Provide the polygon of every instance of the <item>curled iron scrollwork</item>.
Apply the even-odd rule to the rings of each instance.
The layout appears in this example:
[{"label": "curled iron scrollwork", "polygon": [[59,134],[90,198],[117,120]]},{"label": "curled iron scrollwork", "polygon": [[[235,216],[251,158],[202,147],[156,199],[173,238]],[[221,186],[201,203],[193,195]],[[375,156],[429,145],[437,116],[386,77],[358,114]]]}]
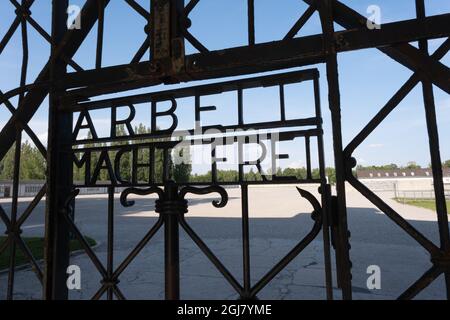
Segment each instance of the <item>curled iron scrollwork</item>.
[{"label": "curled iron scrollwork", "polygon": [[62,211],[63,213],[69,215],[67,216],[71,216],[73,214],[74,210],[73,202],[78,195],[79,195],[80,191],[79,189],[73,189],[69,194],[65,200],[63,204]]},{"label": "curled iron scrollwork", "polygon": [[210,186],[202,188],[195,187],[191,186],[187,186],[180,190],[180,197],[183,198],[189,193],[199,195],[204,195],[214,193],[218,193],[221,197],[221,201],[215,200],[212,201],[213,206],[217,208],[222,208],[226,206],[228,202],[228,194],[226,190],[222,187],[220,186]]},{"label": "curled iron scrollwork", "polygon": [[143,196],[153,194],[157,194],[159,198],[159,199],[163,199],[164,195],[164,191],[160,188],[156,187],[152,187],[144,189],[134,188],[128,188],[124,190],[121,194],[120,199],[122,206],[126,207],[130,207],[134,205],[136,201],[128,200],[128,196],[133,194],[134,195],[138,195]]},{"label": "curled iron scrollwork", "polygon": [[321,205],[314,195],[307,191],[298,187],[297,188],[298,191],[302,197],[303,198],[309,201],[312,206],[314,210],[311,215],[312,219],[317,222],[321,222],[322,218],[322,209]]}]

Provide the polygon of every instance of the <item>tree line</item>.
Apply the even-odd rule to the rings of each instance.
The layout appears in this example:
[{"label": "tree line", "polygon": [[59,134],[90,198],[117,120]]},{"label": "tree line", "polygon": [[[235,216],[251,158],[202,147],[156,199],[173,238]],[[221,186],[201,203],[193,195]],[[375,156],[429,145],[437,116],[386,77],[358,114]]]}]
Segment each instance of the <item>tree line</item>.
[{"label": "tree line", "polygon": [[[46,172],[46,161],[37,148],[26,141],[21,146],[20,177],[21,181],[32,180],[45,180]],[[203,174],[192,173],[192,165],[188,163],[175,164],[169,160],[169,174],[174,181],[181,182],[210,182],[212,179],[212,171]],[[14,145],[0,162],[0,180],[12,180],[14,175],[14,166],[15,148]],[[284,177],[295,177],[298,179],[306,179],[307,175],[307,168],[277,168],[276,176]],[[407,166],[401,167],[394,163],[380,166],[358,166],[356,170],[384,170],[407,169],[417,169],[421,167],[414,162],[409,162]],[[131,180],[132,164],[132,155],[129,153],[123,155],[120,167],[120,174],[123,180]],[[220,182],[231,182],[238,181],[239,175],[238,170],[217,170],[217,180]],[[156,182],[160,182],[162,178],[163,164],[163,150],[155,150],[155,170]],[[245,173],[244,179],[248,181],[261,181],[263,176],[256,170],[253,169]],[[84,166],[80,168],[74,164],[74,181],[83,181],[85,175]],[[148,181],[149,172],[149,168],[141,168],[137,172],[137,181]],[[148,149],[143,149],[138,154],[138,163],[148,163],[150,154]],[[330,184],[334,184],[336,180],[335,168],[328,167],[325,172]],[[135,134],[142,134],[149,133],[150,129],[141,124],[135,128]],[[110,179],[107,170],[102,170],[99,177],[99,181],[106,181]],[[117,127],[117,136],[126,135],[125,127],[122,125]],[[319,169],[313,169],[312,176],[315,179],[320,179],[320,174]],[[100,155],[93,152],[91,156],[92,163],[96,164]],[[105,146],[105,144],[97,143],[84,146],[87,147],[98,147]],[[450,168],[450,159],[443,163],[444,168]],[[135,143],[142,143],[153,141],[148,139],[135,141]],[[181,149],[176,152],[189,152],[189,149]],[[113,144],[128,144],[131,142],[115,142]],[[190,159],[190,155],[184,155],[183,159]]]}]

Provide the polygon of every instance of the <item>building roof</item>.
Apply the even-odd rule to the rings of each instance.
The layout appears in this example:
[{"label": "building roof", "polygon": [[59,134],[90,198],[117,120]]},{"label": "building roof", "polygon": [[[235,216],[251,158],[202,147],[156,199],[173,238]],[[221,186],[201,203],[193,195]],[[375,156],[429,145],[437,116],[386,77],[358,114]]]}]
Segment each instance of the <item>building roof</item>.
[{"label": "building roof", "polygon": [[[380,179],[393,178],[397,179],[402,178],[432,178],[433,174],[431,169],[426,169],[420,168],[422,169],[403,169],[381,170],[357,170],[357,177],[360,179]],[[444,177],[450,177],[450,168],[444,168],[443,171]]]}]

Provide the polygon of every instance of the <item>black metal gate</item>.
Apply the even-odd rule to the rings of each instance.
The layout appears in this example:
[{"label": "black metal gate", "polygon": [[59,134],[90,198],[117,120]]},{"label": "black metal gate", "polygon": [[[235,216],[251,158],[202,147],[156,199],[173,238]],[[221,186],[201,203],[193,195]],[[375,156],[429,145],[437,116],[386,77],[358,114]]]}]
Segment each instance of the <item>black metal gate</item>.
[{"label": "black metal gate", "polygon": [[[324,235],[327,288],[328,296],[332,297],[331,267],[328,228],[330,189],[326,179],[324,158],[322,122],[320,107],[318,73],[317,69],[248,79],[181,89],[67,105],[64,109],[81,112],[74,130],[74,145],[84,145],[100,141],[107,143],[123,140],[150,140],[145,143],[75,148],[74,152],[79,166],[93,169],[86,170],[84,182],[77,188],[107,187],[109,191],[109,220],[113,215],[114,188],[126,186],[121,196],[121,205],[132,206],[133,202],[126,200],[130,194],[147,195],[157,193],[156,212],[160,214],[159,220],[124,262],[114,271],[111,265],[104,267],[85,241],[68,214],[72,210],[67,208],[65,216],[71,229],[84,244],[85,249],[103,277],[103,285],[94,298],[99,298],[103,292],[115,293],[118,298],[124,298],[117,286],[119,276],[159,229],[164,226],[165,248],[166,299],[179,299],[180,266],[179,257],[179,225],[186,232],[243,299],[254,299],[262,288],[268,283],[318,236],[324,224]],[[255,284],[251,285],[248,187],[255,184],[319,184],[322,194],[322,205],[311,193],[298,188],[300,195],[309,201],[314,209],[312,216],[315,223],[311,231],[269,272]],[[198,194],[219,193],[221,201],[213,201],[213,205],[218,208],[226,206],[228,199],[226,185],[240,185],[241,192],[244,283],[240,284],[191,227],[185,218],[188,208],[188,202],[184,197],[189,193]],[[182,134],[172,129],[159,130],[146,134],[132,134],[120,137],[97,138],[91,120],[84,126],[94,133],[92,139],[76,140],[84,119],[90,119],[89,111],[100,108],[112,108],[112,128],[116,126],[115,116],[119,107],[129,107],[131,116],[124,123],[128,126],[136,113],[134,104],[149,103],[152,108],[152,129],[156,129],[156,117],[171,115],[173,122],[171,128],[175,128],[179,118],[174,113],[177,107],[177,99],[195,97],[196,126]],[[203,182],[172,181],[170,170],[171,155],[180,143],[196,143],[210,145],[211,160],[211,181]],[[274,114],[280,108],[280,121],[252,123],[245,122],[244,115],[245,107],[243,97],[245,91],[257,87],[275,87],[279,89],[279,106],[274,106]],[[276,142],[291,141],[297,138],[304,139],[307,168],[305,178],[277,176],[275,161],[283,156],[275,153]],[[201,114],[215,108],[202,105],[202,97],[227,92],[235,92],[238,118],[236,124],[200,127]],[[311,118],[286,119],[284,86],[305,81],[313,82],[315,102],[315,116]],[[236,144],[239,161],[238,177],[229,181],[218,181],[218,163],[227,159],[217,157],[217,148]],[[128,181],[120,177],[119,163],[126,152],[133,155],[132,175]],[[254,143],[263,150],[261,157],[252,161],[244,160],[244,146]],[[311,162],[311,145],[314,141],[317,145],[320,172],[318,177],[313,177]],[[272,173],[266,174],[262,169],[261,163],[269,157],[263,138],[269,141],[272,146],[271,151]],[[245,169],[249,166],[254,166],[260,175],[260,179],[250,180],[245,178]],[[108,170],[112,183],[96,183],[101,169]],[[113,256],[113,223],[109,222],[108,257]],[[147,181],[137,181],[137,171],[139,167],[149,167]],[[149,150],[149,163],[138,163],[139,150]],[[163,166],[160,172],[156,171],[155,155],[159,150],[163,156]],[[172,106],[169,111],[158,112],[158,103],[169,102]],[[94,152],[100,153],[98,162],[90,163]],[[282,128],[281,133],[272,130]],[[116,151],[115,156],[110,157],[112,151]],[[237,132],[231,131],[238,128]]]},{"label": "black metal gate", "polygon": [[[329,230],[336,250],[337,277],[344,299],[352,299],[349,235],[347,223],[346,182],[350,183],[430,253],[432,267],[399,298],[413,298],[441,274],[445,274],[447,294],[450,298],[450,239],[443,181],[433,89],[433,85],[450,93],[450,70],[439,61],[450,50],[450,14],[426,17],[424,0],[416,0],[417,19],[384,24],[381,29],[368,30],[366,18],[337,0],[304,0],[309,7],[282,40],[257,44],[255,40],[255,0],[248,0],[248,46],[210,51],[189,32],[191,11],[202,1],[166,0],[149,0],[149,11],[135,0],[123,0],[126,4],[147,22],[144,42],[129,64],[102,68],[104,25],[109,0],[86,0],[80,14],[82,28],[67,29],[68,0],[52,1],[52,30],[50,34],[34,19],[31,10],[34,0],[10,1],[17,16],[0,42],[0,55],[20,26],[22,36],[23,58],[20,87],[5,93],[0,92],[0,102],[11,112],[11,117],[0,133],[0,159],[4,158],[11,146],[15,145],[15,160],[12,209],[9,215],[0,207],[0,216],[7,229],[8,240],[0,245],[0,252],[10,250],[11,256],[7,297],[13,299],[15,259],[17,249],[21,250],[31,263],[43,286],[45,299],[67,299],[66,270],[69,260],[69,242],[71,233],[80,240],[104,279],[95,299],[107,292],[108,298],[124,298],[117,285],[120,274],[160,228],[164,226],[166,238],[166,298],[179,299],[178,228],[182,227],[236,290],[242,298],[255,298],[260,290],[323,230],[328,298],[332,298]],[[260,182],[245,181],[242,173],[246,165],[260,164],[240,163],[238,180],[229,183],[241,185],[243,215],[244,283],[240,285],[183,218],[189,206],[184,198],[187,193],[219,193],[221,201],[212,203],[218,208],[227,204],[226,184],[218,183],[214,173],[218,169],[212,165],[213,180],[205,185],[172,182],[169,170],[170,152],[181,140],[172,140],[176,126],[176,98],[196,97],[196,121],[207,107],[200,105],[202,95],[234,90],[240,98],[243,89],[261,86],[278,86],[280,90],[281,121],[246,124],[241,115],[237,124],[227,129],[280,129],[280,140],[304,137],[306,154],[310,157],[310,139],[317,139],[320,163],[320,178],[313,179],[310,165],[305,179],[262,177]],[[435,245],[354,177],[352,169],[357,165],[352,153],[383,121],[409,93],[412,89],[422,83],[432,164],[441,246]],[[257,284],[250,283],[247,185],[253,183],[316,183],[321,185],[322,204],[307,192],[299,190],[301,195],[311,202],[314,208],[314,229]],[[98,173],[103,170],[109,173],[112,182],[104,186],[109,190],[109,257],[113,251],[112,200],[116,187],[127,186],[122,195],[122,205],[132,205],[126,199],[129,194],[158,194],[157,210],[161,219],[115,271],[110,260],[106,267],[101,264],[71,219],[77,188],[97,185]],[[337,53],[374,47],[415,73],[346,148],[343,144]],[[331,198],[331,191],[325,180],[320,106],[318,100],[317,71],[313,70],[229,82],[97,101],[88,101],[94,97],[162,84],[169,84],[278,70],[319,63],[326,63],[330,107],[332,119],[336,176],[336,196]],[[96,137],[88,111],[101,108],[111,108],[114,124],[128,125],[127,121],[117,121],[115,110],[120,106],[128,106],[132,112],[134,103],[151,103],[153,126],[158,116],[170,116],[175,125],[164,132],[130,138],[137,140],[148,139],[152,141],[133,145],[81,148],[77,146],[91,142],[111,143],[122,139],[113,134],[106,140]],[[24,131],[47,160],[47,183],[20,216],[18,210],[18,195],[22,139]],[[151,154],[159,149],[163,154],[164,166],[159,179],[155,175],[153,162],[148,165],[150,177],[144,184],[133,177],[129,182],[121,178],[110,158],[110,153],[138,152],[136,148],[147,148]],[[315,118],[288,120],[283,116],[283,88],[284,84],[313,80],[317,105]],[[21,236],[21,227],[45,195],[46,196],[45,249],[45,270],[36,262]],[[30,26],[51,45],[50,58],[32,85],[28,83],[28,30]],[[72,58],[97,23],[97,46],[94,70],[83,70]],[[29,126],[30,120],[49,95],[48,147],[44,146]],[[76,158],[77,165],[90,166],[89,156],[93,151],[100,154],[99,162],[87,170],[84,183],[74,187],[73,174],[74,153],[82,156]],[[323,33],[313,36],[293,38],[317,10]],[[446,38],[433,55],[428,53],[428,39]],[[76,133],[81,129],[89,129],[93,135],[91,140],[78,141]],[[156,104],[162,101],[172,102],[172,110],[159,112]],[[185,41],[199,51],[195,54],[185,55]],[[258,138],[248,135],[241,142],[237,137],[231,140],[241,145]],[[80,118],[73,132],[73,112],[80,112]],[[338,32],[333,29],[335,21],[347,30]],[[239,115],[243,109],[242,99],[238,99]],[[16,109],[11,101],[16,96],[18,100]],[[419,40],[419,49],[409,44]],[[144,57],[150,47],[150,60]],[[68,65],[76,71],[67,73]],[[226,127],[215,128],[223,133]],[[212,156],[218,161],[213,147]],[[143,165],[135,162],[134,167]]]}]

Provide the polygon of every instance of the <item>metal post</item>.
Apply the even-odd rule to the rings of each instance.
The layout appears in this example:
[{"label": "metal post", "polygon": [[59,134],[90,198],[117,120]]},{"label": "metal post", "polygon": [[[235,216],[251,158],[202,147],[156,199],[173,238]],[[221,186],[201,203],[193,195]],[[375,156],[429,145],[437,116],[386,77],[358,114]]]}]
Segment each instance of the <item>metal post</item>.
[{"label": "metal post", "polygon": [[337,259],[339,267],[338,277],[339,283],[342,289],[343,299],[348,300],[352,299],[351,274],[351,264],[349,254],[349,234],[347,222],[346,191],[345,185],[346,177],[346,167],[343,149],[341,118],[341,112],[340,91],[338,70],[337,53],[334,40],[334,33],[332,1],[325,0],[319,3],[322,26],[324,35],[324,48],[327,58],[327,74],[329,94],[329,103],[332,119],[334,150],[336,174],[336,190],[337,194],[336,201],[338,215],[337,216],[338,232],[336,241]]},{"label": "metal post", "polygon": [[[427,126],[429,139],[429,147],[430,151],[433,175],[433,180],[438,221],[441,249],[448,253],[450,252],[450,234],[448,222],[447,208],[445,196],[445,191],[443,179],[443,173],[439,141],[439,134],[437,124],[437,119],[436,110],[433,87],[431,81],[423,79],[422,84]],[[417,19],[421,20],[425,19],[426,16],[424,0],[416,0]],[[447,297],[450,301],[450,271],[446,269],[445,276]],[[419,48],[424,54],[429,55],[428,48],[428,40],[419,40]]]},{"label": "metal post", "polygon": [[55,58],[55,49],[61,42],[67,29],[67,14],[68,0],[52,0],[52,54],[50,66],[50,77],[51,81],[49,110],[48,153],[47,197],[46,208],[45,253],[44,300],[68,300],[68,292],[66,284],[66,272],[69,261],[69,227],[61,216],[64,204],[72,189],[73,179],[71,151],[72,127],[72,113],[61,114],[58,110],[59,98],[62,91],[56,85],[55,81],[66,74],[66,63],[60,59]]},{"label": "metal post", "polygon": [[249,204],[248,185],[244,183],[241,187],[242,216],[242,220],[243,252],[243,268],[244,288],[244,292],[246,296],[240,298],[245,299],[250,298],[251,286],[251,277],[250,254],[250,242],[249,219]]},{"label": "metal post", "polygon": [[[322,202],[323,228],[324,257],[325,269],[325,279],[327,299],[329,300],[333,300],[332,267],[331,266],[331,252],[330,229],[331,203],[331,187],[328,183],[326,175],[326,171],[323,136],[322,134],[317,137],[318,147],[319,167],[321,182],[320,190]],[[322,116],[320,96],[320,88],[319,79],[317,76],[314,80],[314,89],[315,101],[316,117],[322,121]],[[311,171],[310,146],[310,140],[308,136],[307,142],[308,162],[308,179],[312,179]],[[323,130],[322,124],[320,124],[318,129]]]},{"label": "metal post", "polygon": [[[114,203],[115,189],[112,185],[108,189],[108,223],[107,246],[107,274],[109,280],[113,278],[114,268]],[[111,286],[107,291],[107,299],[111,301],[113,298],[114,290]]]},{"label": "metal post", "polygon": [[170,1],[162,0],[151,0],[151,14],[152,36],[151,46],[150,49],[152,60],[159,64],[170,65],[171,73],[177,74],[183,71],[184,67],[185,59],[184,38],[183,37],[182,27],[180,24],[183,17],[184,5],[184,0],[174,0]]},{"label": "metal post", "polygon": [[178,187],[171,181],[165,184],[165,192],[163,201],[161,214],[163,215],[164,219],[165,241],[165,296],[166,300],[180,300],[180,277],[179,254],[179,215],[183,214],[179,209],[177,205],[178,201]]}]

